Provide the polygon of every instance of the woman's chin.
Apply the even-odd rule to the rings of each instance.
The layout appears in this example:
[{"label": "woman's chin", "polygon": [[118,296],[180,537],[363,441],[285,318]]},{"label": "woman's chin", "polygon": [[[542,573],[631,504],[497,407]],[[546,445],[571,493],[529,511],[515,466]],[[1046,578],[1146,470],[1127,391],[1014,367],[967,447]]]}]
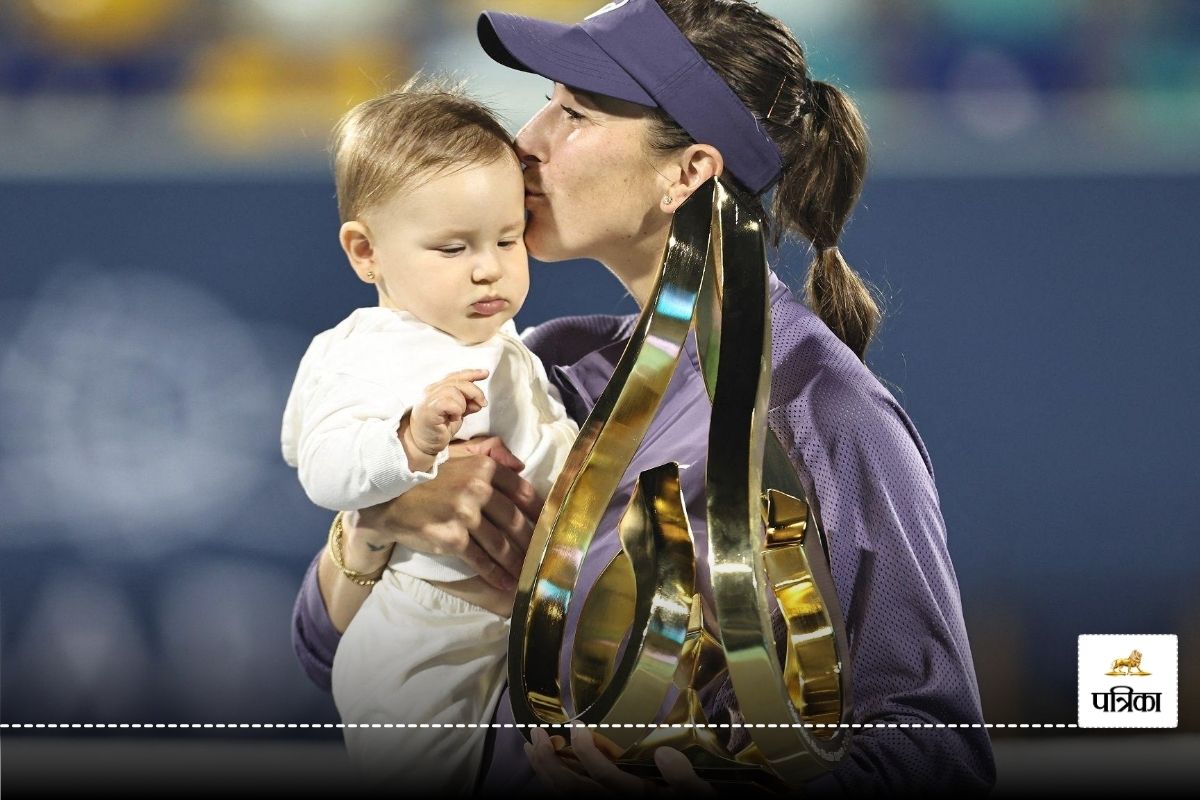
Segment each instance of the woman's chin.
[{"label": "woman's chin", "polygon": [[579,257],[571,252],[555,237],[541,236],[530,232],[527,228],[525,239],[526,248],[530,257],[544,263],[564,261]]}]

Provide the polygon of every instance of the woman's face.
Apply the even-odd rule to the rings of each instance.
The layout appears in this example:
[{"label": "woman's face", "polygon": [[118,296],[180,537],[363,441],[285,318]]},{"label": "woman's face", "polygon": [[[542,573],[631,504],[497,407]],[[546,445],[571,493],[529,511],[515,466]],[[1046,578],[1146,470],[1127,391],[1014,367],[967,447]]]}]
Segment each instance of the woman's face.
[{"label": "woman's face", "polygon": [[526,206],[529,213],[525,239],[529,253],[542,262],[588,257],[610,265],[648,236],[663,235],[671,219],[658,208],[667,181],[659,173],[646,144],[649,124],[642,106],[611,98],[575,91],[556,83],[548,103],[518,132],[516,145],[525,168]]}]

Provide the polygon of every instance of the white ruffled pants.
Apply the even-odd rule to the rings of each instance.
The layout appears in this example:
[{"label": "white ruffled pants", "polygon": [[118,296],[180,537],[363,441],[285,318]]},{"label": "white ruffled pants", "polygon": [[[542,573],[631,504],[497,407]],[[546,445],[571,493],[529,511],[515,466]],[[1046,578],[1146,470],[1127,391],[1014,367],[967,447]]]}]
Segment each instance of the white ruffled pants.
[{"label": "white ruffled pants", "polygon": [[[352,621],[337,648],[332,671],[333,697],[344,723],[489,723],[505,683],[509,620],[452,595],[424,581],[389,568]],[[487,728],[388,728],[358,727],[344,729],[344,738],[352,761],[371,782],[385,782],[392,787],[404,787],[404,793],[468,794],[474,791],[482,763]]]}]

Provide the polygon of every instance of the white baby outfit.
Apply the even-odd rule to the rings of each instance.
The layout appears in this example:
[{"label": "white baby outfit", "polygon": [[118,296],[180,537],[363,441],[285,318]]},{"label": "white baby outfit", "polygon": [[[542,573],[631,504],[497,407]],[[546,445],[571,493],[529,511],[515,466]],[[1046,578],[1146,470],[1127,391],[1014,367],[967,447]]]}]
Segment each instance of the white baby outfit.
[{"label": "white baby outfit", "polygon": [[[526,466],[522,474],[545,498],[578,433],[539,361],[522,343],[511,320],[483,344],[466,345],[404,311],[372,306],[358,309],[337,326],[316,336],[303,358],[285,410],[281,437],[284,459],[297,468],[305,490],[315,503],[333,510],[351,510],[382,503],[435,476],[447,453],[440,454],[429,472],[412,472],[397,432],[401,418],[423,397],[426,386],[463,369],[489,369],[489,378],[476,383],[488,399],[487,407],[466,417],[456,437],[464,440],[480,434],[497,435]],[[445,592],[426,581],[457,581],[476,574],[457,557],[420,554],[397,545],[386,571],[340,640],[332,667],[333,694],[343,723],[488,723],[504,684],[509,620]],[[409,787],[445,793],[471,793],[482,759],[486,729],[346,728],[345,737],[350,756],[375,779],[400,779]],[[418,775],[427,785],[411,785]]]}]

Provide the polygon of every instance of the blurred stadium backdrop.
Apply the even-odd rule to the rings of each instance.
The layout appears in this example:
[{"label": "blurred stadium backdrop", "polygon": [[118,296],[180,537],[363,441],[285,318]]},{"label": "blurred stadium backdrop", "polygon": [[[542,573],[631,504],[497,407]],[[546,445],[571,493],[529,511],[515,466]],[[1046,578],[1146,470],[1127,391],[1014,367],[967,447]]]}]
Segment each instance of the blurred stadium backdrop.
[{"label": "blurred stadium backdrop", "polygon": [[[474,42],[474,17],[484,7],[577,21],[602,0],[6,0],[0,4],[0,722],[310,722],[336,720],[331,701],[304,679],[289,649],[289,609],[305,565],[323,543],[329,514],[310,505],[278,454],[279,413],[308,338],[374,298],[350,275],[336,242],[337,219],[325,144],[330,125],[347,107],[424,69],[461,76],[517,130],[546,94],[546,81],[493,65]],[[882,292],[888,317],[869,362],[914,418],[932,456],[989,722],[1074,722],[1077,634],[1115,632],[1179,634],[1183,729],[1200,729],[1200,470],[1196,469],[1200,274],[1200,3],[1189,0],[761,0],[806,43],[815,76],[847,86],[863,106],[873,137],[872,173],[842,251]],[[536,265],[522,327],[563,313],[632,311],[619,285],[594,263]],[[799,286],[808,255],[795,243],[780,253],[780,277]]]}]

